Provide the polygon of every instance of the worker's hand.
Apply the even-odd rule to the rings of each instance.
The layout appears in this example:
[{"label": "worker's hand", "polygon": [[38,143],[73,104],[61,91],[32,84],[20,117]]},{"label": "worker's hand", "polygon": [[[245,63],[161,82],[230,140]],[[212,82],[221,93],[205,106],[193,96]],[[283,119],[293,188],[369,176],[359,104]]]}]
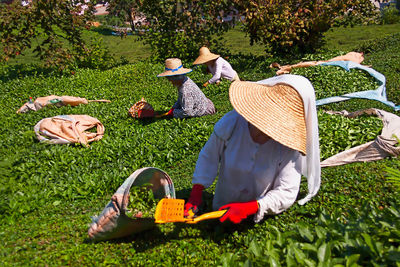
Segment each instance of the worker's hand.
[{"label": "worker's hand", "polygon": [[236,224],[240,223],[243,219],[247,218],[250,215],[255,214],[258,210],[258,203],[255,199],[254,201],[237,203],[231,203],[223,206],[218,210],[222,210],[226,209],[229,210],[219,219],[221,223],[222,222],[226,221],[228,219],[232,222]]},{"label": "worker's hand", "polygon": [[220,84],[220,80],[218,80],[218,82],[217,80],[215,84],[218,85]]},{"label": "worker's hand", "polygon": [[196,213],[198,212],[198,207],[201,205],[202,201],[202,193],[204,189],[204,186],[200,184],[194,184],[189,198],[184,208],[184,216],[186,217],[190,216],[191,217]]},{"label": "worker's hand", "polygon": [[209,84],[208,80],[207,83],[206,81],[203,85],[203,87],[207,87]]}]

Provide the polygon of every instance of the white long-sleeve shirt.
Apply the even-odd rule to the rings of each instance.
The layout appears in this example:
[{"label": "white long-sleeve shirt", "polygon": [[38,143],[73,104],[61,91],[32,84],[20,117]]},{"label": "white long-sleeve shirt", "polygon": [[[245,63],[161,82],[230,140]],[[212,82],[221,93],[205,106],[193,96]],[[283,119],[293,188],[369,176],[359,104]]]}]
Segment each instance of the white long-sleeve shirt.
[{"label": "white long-sleeve shirt", "polygon": [[228,80],[232,81],[237,75],[236,71],[233,69],[229,62],[228,62],[220,56],[215,62],[213,66],[208,66],[210,73],[214,76],[208,81],[210,85],[218,81],[222,78],[228,79]]},{"label": "white long-sleeve shirt", "polygon": [[301,179],[300,153],[277,142],[272,139],[261,145],[253,141],[250,135],[247,121],[235,111],[230,111],[214,126],[214,131],[200,153],[197,162],[192,182],[209,187],[218,175],[213,204],[215,210],[226,204],[234,202],[244,202],[257,200],[259,204],[259,209],[254,219],[257,222],[261,220],[265,214],[278,214],[291,206],[295,201],[299,190]]}]

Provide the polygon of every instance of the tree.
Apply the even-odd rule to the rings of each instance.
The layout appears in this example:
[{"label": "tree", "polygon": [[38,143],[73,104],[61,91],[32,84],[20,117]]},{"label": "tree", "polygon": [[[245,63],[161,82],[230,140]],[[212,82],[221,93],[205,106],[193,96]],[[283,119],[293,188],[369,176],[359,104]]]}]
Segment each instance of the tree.
[{"label": "tree", "polygon": [[[108,13],[109,12],[107,16],[110,17],[118,17],[121,23],[129,22],[131,28],[133,32],[136,30],[136,25],[138,24],[136,21],[136,17],[141,14],[138,12],[139,8],[143,5],[144,0],[110,0],[107,9]],[[137,26],[140,26],[140,22],[139,25]]]},{"label": "tree", "polygon": [[93,6],[89,1],[83,0],[36,0],[26,6],[22,6],[18,0],[10,4],[0,4],[0,26],[1,30],[0,35],[3,53],[1,55],[1,60],[6,61],[19,55],[24,53],[25,49],[32,48],[34,52],[40,59],[44,60],[47,66],[58,66],[61,70],[77,62],[85,62],[85,58],[93,52],[93,48],[84,41],[82,34],[84,29],[90,27],[88,24],[93,15]]},{"label": "tree", "polygon": [[375,9],[370,0],[329,0],[325,1],[319,0],[234,0],[235,3],[245,16],[245,30],[250,38],[251,44],[258,42],[264,43],[267,53],[287,53],[292,54],[297,52],[304,51],[318,47],[321,43],[323,33],[329,29],[341,18],[347,15],[362,15]]},{"label": "tree", "polygon": [[225,0],[182,0],[178,1],[168,0],[148,0],[143,2],[140,11],[145,15],[149,25],[143,37],[146,43],[150,45],[152,49],[154,59],[159,60],[163,60],[168,57],[178,57],[182,59],[194,59],[198,54],[199,48],[204,45],[217,47],[221,41],[220,37],[222,32],[226,31],[234,24],[223,21],[223,15],[231,10],[231,3]]}]

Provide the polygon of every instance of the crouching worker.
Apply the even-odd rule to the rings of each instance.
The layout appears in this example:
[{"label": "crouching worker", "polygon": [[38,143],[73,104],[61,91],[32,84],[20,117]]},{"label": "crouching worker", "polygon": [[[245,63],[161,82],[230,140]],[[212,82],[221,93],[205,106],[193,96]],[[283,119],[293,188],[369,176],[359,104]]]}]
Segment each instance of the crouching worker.
[{"label": "crouching worker", "polygon": [[167,116],[177,118],[196,117],[213,114],[215,113],[215,109],[214,105],[210,99],[208,99],[200,89],[186,74],[191,72],[193,70],[184,68],[180,59],[176,58],[170,58],[165,60],[165,71],[156,77],[166,77],[174,86],[178,88],[178,99],[171,109],[166,114]]},{"label": "crouching worker", "polygon": [[206,64],[208,72],[209,72],[214,76],[202,85],[205,87],[210,84],[216,83],[217,85],[220,81],[222,77],[231,81],[235,81],[240,80],[236,72],[228,62],[219,55],[211,53],[207,47],[201,47],[199,52],[199,56],[193,63],[193,65]]},{"label": "crouching worker", "polygon": [[226,213],[220,218],[220,222],[229,221],[237,223],[253,214],[255,223],[261,221],[265,215],[280,213],[289,208],[296,200],[300,188],[301,174],[308,178],[308,194],[298,202],[303,205],[316,194],[320,185],[320,159],[317,116],[314,90],[310,82],[305,77],[294,75],[283,75],[256,82],[247,82],[237,81],[231,84],[229,91],[230,101],[234,109],[228,113],[215,124],[213,132],[199,154],[192,180],[193,186],[189,199],[185,206],[185,215],[190,214],[190,209],[195,213],[202,202],[202,191],[213,183],[214,179],[218,176],[213,202],[213,210],[227,209]]}]

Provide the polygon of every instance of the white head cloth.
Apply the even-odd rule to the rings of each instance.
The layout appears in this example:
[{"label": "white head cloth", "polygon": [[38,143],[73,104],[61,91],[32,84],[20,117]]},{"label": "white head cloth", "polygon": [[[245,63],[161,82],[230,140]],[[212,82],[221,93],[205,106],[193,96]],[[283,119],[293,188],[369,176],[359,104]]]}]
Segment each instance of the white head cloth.
[{"label": "white head cloth", "polygon": [[303,205],[316,195],[319,189],[321,181],[320,153],[319,146],[318,121],[316,107],[315,94],[314,89],[309,80],[302,76],[296,75],[287,74],[283,75],[277,76],[256,82],[258,83],[272,86],[278,83],[284,83],[289,85],[296,89],[302,98],[303,100],[307,133],[306,155],[302,156],[301,170],[301,174],[307,177],[308,187],[308,194],[302,199],[297,202],[301,205]]}]

